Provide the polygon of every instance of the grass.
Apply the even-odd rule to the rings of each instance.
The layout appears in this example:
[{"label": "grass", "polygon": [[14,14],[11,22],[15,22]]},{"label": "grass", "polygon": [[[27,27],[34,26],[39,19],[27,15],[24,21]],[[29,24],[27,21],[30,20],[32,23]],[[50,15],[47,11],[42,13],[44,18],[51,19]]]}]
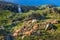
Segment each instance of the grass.
[{"label": "grass", "polygon": [[[33,13],[37,15],[38,14],[40,16],[40,15],[43,15],[44,17],[45,17],[46,22],[51,20],[51,19],[60,20],[60,14],[57,13],[50,13],[49,10],[51,10],[51,8],[46,8],[44,10],[36,10],[36,11],[31,10],[25,13],[19,14],[19,13],[14,13],[6,10],[2,10],[2,11],[0,11],[0,26],[3,25],[5,28],[6,31],[13,33],[15,30],[22,28],[24,25],[25,20],[28,20],[29,18],[31,18],[31,17],[33,18],[32,16],[29,15],[32,15]],[[60,34],[59,33],[60,33],[60,24],[54,24],[57,28],[56,31],[53,31],[53,30],[49,30],[45,32],[43,29],[44,34],[42,36],[37,36],[35,35],[33,36],[33,38],[31,36],[28,37],[28,36],[26,38],[24,38],[24,40],[51,40],[52,39],[52,40],[59,40],[60,38],[59,37]],[[38,22],[36,23],[41,24],[43,20],[42,19],[38,19]],[[19,37],[16,38],[16,40],[21,40],[21,38]],[[22,20],[20,21],[16,19],[22,18]],[[12,22],[13,20],[15,20],[15,23]],[[27,18],[27,16],[31,16]],[[47,14],[44,16],[44,14]],[[15,25],[12,25],[12,24],[15,24]],[[54,38],[56,37],[57,39]],[[41,30],[38,30],[41,31]],[[43,7],[42,7],[43,8]],[[37,16],[38,17],[38,16]],[[40,18],[40,17],[39,18]],[[33,24],[32,24],[33,25]],[[59,34],[59,35],[58,35]],[[58,38],[57,37],[58,37]]]}]

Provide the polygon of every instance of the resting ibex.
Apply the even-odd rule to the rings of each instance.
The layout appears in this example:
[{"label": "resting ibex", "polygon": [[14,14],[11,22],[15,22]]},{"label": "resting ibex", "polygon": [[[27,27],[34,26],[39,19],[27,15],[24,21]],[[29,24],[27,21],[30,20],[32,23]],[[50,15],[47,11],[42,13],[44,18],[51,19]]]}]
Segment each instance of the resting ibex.
[{"label": "resting ibex", "polygon": [[32,29],[29,31],[27,31],[22,34],[26,35],[30,36],[34,30]]}]

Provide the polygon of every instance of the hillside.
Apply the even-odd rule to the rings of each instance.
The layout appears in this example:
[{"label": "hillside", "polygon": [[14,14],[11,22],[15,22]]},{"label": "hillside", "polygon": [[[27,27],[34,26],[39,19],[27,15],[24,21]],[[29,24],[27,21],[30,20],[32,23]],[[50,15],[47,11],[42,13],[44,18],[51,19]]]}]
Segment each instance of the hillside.
[{"label": "hillside", "polygon": [[[60,40],[60,8],[52,5],[45,5],[41,6],[36,6],[38,7],[34,6],[33,7],[29,6],[24,6],[21,8],[25,9],[24,11],[23,9],[24,13],[23,11],[22,14],[14,12],[13,12],[9,10],[2,9],[0,12],[0,40],[8,40],[6,39],[10,40],[14,40],[12,39],[17,40],[52,40],[50,39],[56,40]],[[7,8],[6,6],[5,8]],[[25,10],[27,10],[26,12]],[[4,5],[5,5],[5,4],[4,3]]]},{"label": "hillside", "polygon": [[13,3],[2,1],[0,1],[0,10],[8,10],[14,12],[18,12],[18,5]]},{"label": "hillside", "polygon": [[9,10],[9,11],[18,13],[18,6],[20,6],[22,12],[26,12],[30,10],[36,10],[38,8],[34,6],[30,6],[20,5],[8,2],[2,1],[0,1],[0,10]]}]

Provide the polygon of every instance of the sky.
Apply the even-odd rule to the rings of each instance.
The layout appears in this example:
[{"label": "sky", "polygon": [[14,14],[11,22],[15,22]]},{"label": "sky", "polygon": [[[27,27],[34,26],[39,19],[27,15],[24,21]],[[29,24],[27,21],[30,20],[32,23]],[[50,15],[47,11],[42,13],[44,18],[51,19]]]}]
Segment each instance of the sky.
[{"label": "sky", "polygon": [[55,5],[60,6],[60,0],[5,0],[5,1],[14,3],[22,5],[28,5],[32,6],[41,5],[47,4],[51,4]]}]

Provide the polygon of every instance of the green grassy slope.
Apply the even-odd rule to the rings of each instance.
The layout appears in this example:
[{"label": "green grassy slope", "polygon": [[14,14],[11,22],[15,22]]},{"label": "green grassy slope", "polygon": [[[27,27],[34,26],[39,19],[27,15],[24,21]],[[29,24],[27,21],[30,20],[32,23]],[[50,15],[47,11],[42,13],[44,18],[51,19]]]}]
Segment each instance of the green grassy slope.
[{"label": "green grassy slope", "polygon": [[[53,8],[45,7],[38,7],[38,9],[36,10],[30,10],[28,11],[23,13],[22,11],[22,14],[18,13],[16,13],[6,10],[1,10],[0,13],[0,26],[4,27],[4,29],[3,30],[7,32],[5,33],[5,32],[3,33],[0,32],[1,33],[0,36],[1,34],[0,39],[5,39],[4,38],[5,37],[9,34],[12,36],[11,32],[12,33],[16,32],[14,31],[20,29],[24,26],[25,23],[23,23],[27,20],[32,19],[37,19],[38,22],[36,24],[41,24],[45,19],[45,22],[48,21],[52,20],[50,19],[56,20],[60,20],[60,11],[58,7],[51,7]],[[46,30],[48,31],[42,30],[36,30],[36,32],[42,31],[42,35],[33,35],[35,34],[28,36],[26,36],[23,40],[52,40],[50,39],[55,40],[60,40],[60,23],[56,24],[52,24],[58,28],[54,31],[52,30]],[[15,40],[22,40],[21,38],[22,36],[17,35],[19,36],[15,37]],[[31,25],[29,23],[27,26],[29,26],[30,25],[30,26],[29,29],[31,26],[32,25],[35,25],[31,23]],[[7,35],[2,35],[2,34],[6,33],[5,34]],[[40,10],[40,8],[41,8],[41,9]],[[43,27],[43,26],[42,25],[42,27]],[[2,38],[2,37],[3,37],[3,38]]]}]

